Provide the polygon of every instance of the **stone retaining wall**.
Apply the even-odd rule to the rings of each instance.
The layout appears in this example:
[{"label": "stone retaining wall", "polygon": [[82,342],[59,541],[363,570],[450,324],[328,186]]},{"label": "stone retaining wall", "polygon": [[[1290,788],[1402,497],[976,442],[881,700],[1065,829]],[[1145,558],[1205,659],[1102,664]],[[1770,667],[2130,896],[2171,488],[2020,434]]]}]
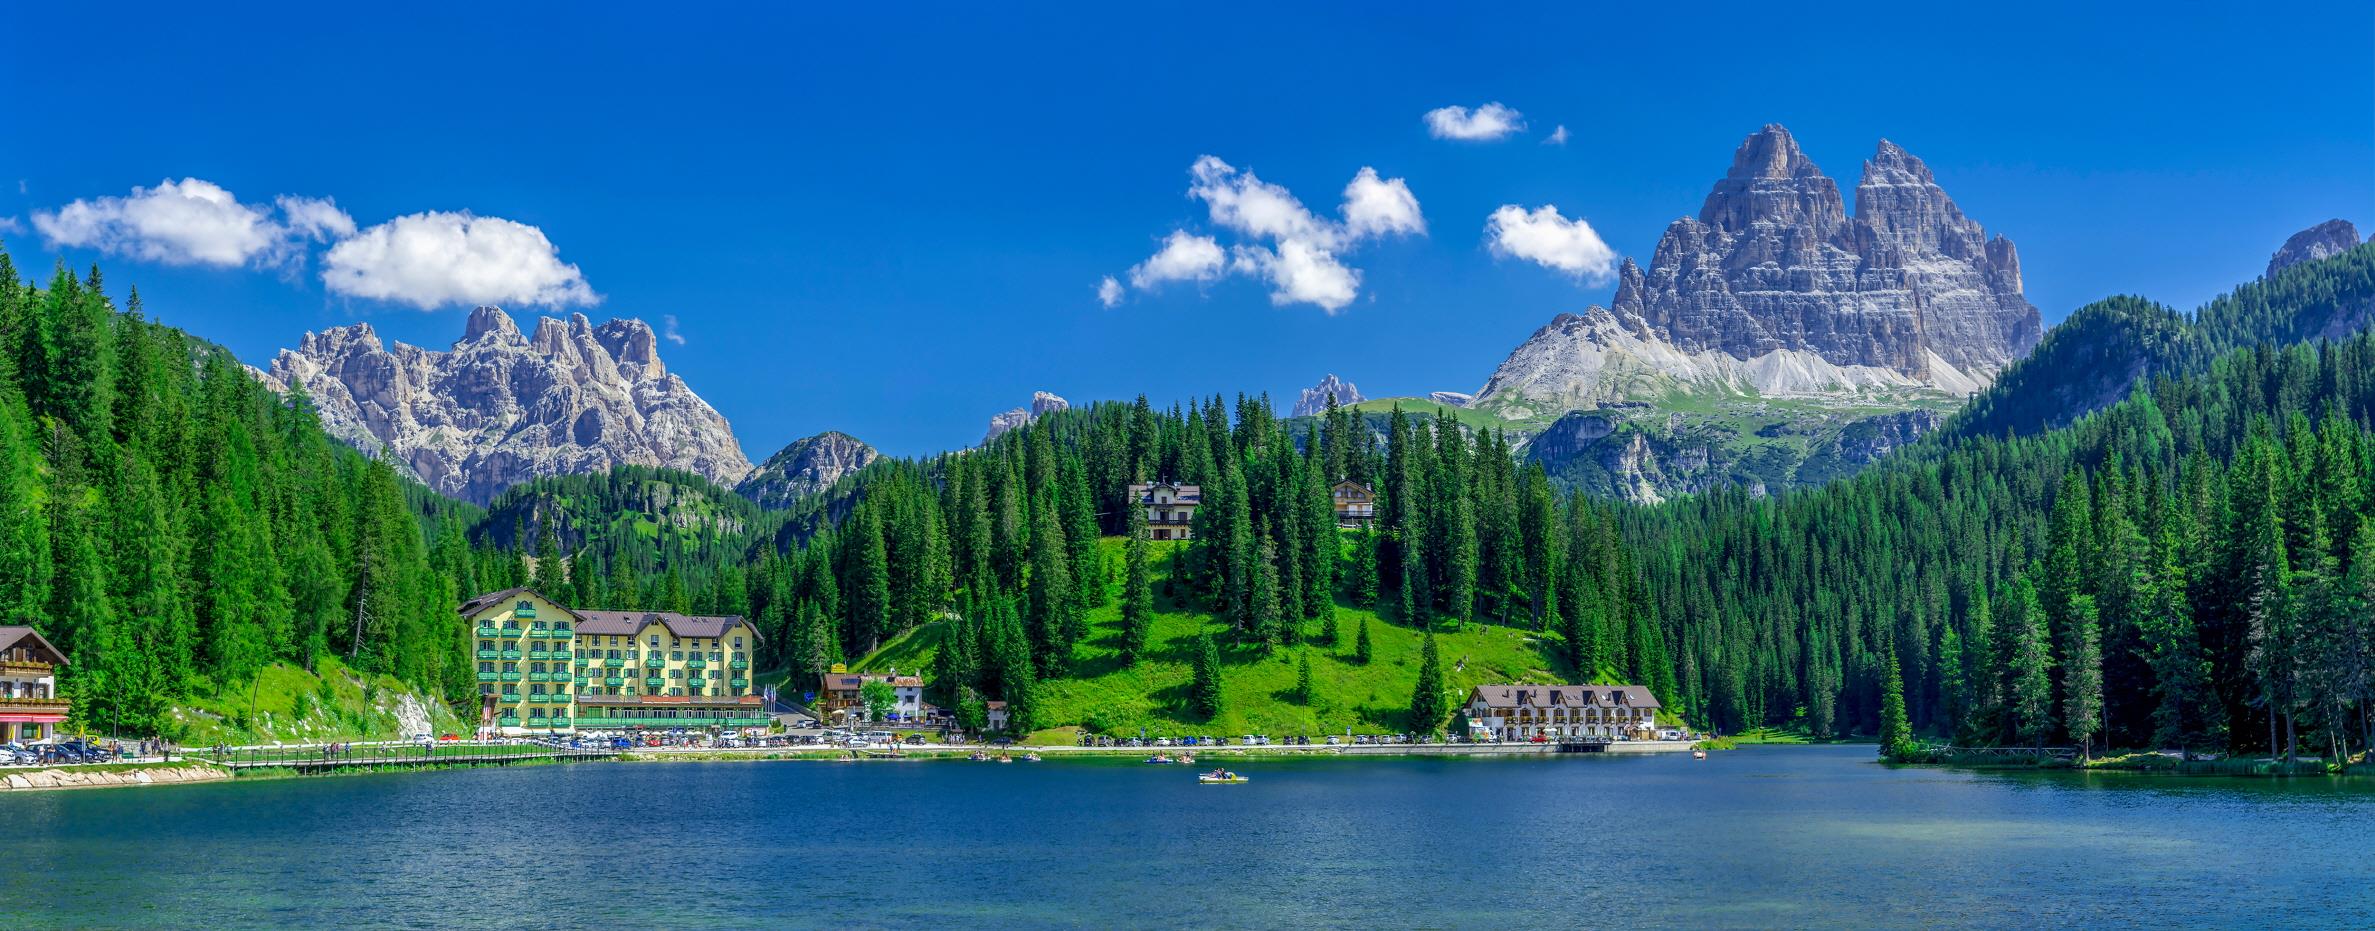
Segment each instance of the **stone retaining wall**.
[{"label": "stone retaining wall", "polygon": [[81,770],[70,768],[58,768],[9,773],[0,779],[0,790],[21,791],[185,783],[230,779],[230,773],[217,767],[202,765],[162,766],[113,770]]}]

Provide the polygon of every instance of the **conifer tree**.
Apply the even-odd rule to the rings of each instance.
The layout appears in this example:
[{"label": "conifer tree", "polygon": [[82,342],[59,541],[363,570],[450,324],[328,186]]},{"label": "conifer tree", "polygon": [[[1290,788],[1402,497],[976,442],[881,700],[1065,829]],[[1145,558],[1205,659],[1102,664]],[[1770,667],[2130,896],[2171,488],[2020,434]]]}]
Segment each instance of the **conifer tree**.
[{"label": "conifer tree", "polygon": [[1433,632],[1429,630],[1423,638],[1421,663],[1418,672],[1410,709],[1409,721],[1412,732],[1424,735],[1441,731],[1446,714],[1445,687],[1438,649]]},{"label": "conifer tree", "polygon": [[1355,645],[1355,660],[1362,665],[1369,664],[1373,656],[1373,648],[1370,631],[1369,613],[1362,613],[1357,627]]},{"label": "conifer tree", "polygon": [[1292,641],[1287,635],[1280,595],[1280,583],[1276,566],[1277,547],[1266,531],[1259,538],[1249,597],[1251,638],[1259,642],[1273,644]]},{"label": "conifer tree", "polygon": [[2051,678],[2052,663],[2046,620],[2037,603],[2035,590],[2025,577],[2017,577],[1995,601],[1999,612],[1996,625],[2009,652],[2005,663],[2007,708],[2012,737],[2030,746],[2042,746],[2053,734]]},{"label": "conifer tree", "polygon": [[2072,619],[2071,650],[2063,662],[2066,667],[2063,716],[2065,727],[2071,739],[2078,744],[2082,759],[2091,757],[2092,742],[2100,729],[2103,710],[2102,659],[2100,649],[2099,614],[2094,596],[2081,594],[2072,597],[2070,607]]},{"label": "conifer tree", "polygon": [[1295,693],[1298,702],[1308,705],[1313,702],[1315,695],[1309,652],[1298,650],[1298,664]]},{"label": "conifer tree", "polygon": [[1884,759],[1894,762],[1908,762],[1915,758],[1917,750],[1907,712],[1904,683],[1896,652],[1892,649],[1878,657],[1885,668],[1885,681],[1882,697],[1880,735],[1880,754]]},{"label": "conifer tree", "polygon": [[1146,650],[1153,619],[1153,594],[1151,582],[1151,547],[1143,508],[1131,507],[1128,511],[1125,551],[1125,578],[1121,603],[1122,630],[1118,645],[1123,665],[1134,666]]},{"label": "conifer tree", "polygon": [[1208,722],[1222,713],[1223,706],[1220,663],[1216,645],[1210,633],[1200,635],[1195,656],[1189,693],[1189,704],[1191,712]]}]

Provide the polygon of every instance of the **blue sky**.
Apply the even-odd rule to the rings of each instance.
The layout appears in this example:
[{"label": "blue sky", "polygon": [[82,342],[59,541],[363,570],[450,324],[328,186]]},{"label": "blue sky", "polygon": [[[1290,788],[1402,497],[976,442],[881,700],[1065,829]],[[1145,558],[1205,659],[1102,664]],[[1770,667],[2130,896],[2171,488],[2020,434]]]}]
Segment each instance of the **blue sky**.
[{"label": "blue sky", "polygon": [[[840,428],[899,455],[976,442],[987,417],[1044,389],[1084,399],[1294,390],[1335,371],[1372,396],[1475,389],[1509,350],[1553,315],[1607,300],[1611,286],[1488,249],[1485,219],[1504,204],[1584,219],[1614,254],[1646,258],[1668,221],[1694,212],[1743,135],[1780,121],[1845,189],[1882,136],[1924,158],[1968,214],[2019,243],[2030,297],[2051,323],[2089,299],[2134,292],[2187,308],[2257,273],[2286,234],[2332,216],[2375,223],[2375,33],[2364,5],[2271,11],[1895,5],[1857,6],[1569,5],[1456,16],[1374,4],[807,7],[737,12],[627,7],[412,6],[408,17],[314,6],[228,10],[50,5],[13,11],[0,52],[0,236],[28,273],[100,260],[112,284],[138,283],[153,315],[222,342],[258,365],[309,330],[369,319],[386,337],[440,349],[460,334],[472,288],[393,261],[404,241],[468,210],[509,291],[593,316],[675,317],[683,343],[662,344],[666,362],[730,418],[754,461],[797,436]],[[1272,304],[1272,284],[1251,273],[1130,290],[1128,273],[1176,231],[1284,251],[1287,238],[1237,235],[1189,195],[1191,165],[1207,154],[1288,190],[1309,209],[1319,243],[1361,278],[1349,302]],[[276,224],[212,264],[172,253],[44,239],[34,215],[199,178]],[[1356,234],[1337,205],[1361,168],[1405,187],[1425,226]],[[1490,102],[1518,110],[1527,128],[1495,142],[1435,139],[1423,114]],[[313,199],[274,207],[281,195],[329,200],[354,226],[297,223]],[[1125,285],[1117,307],[1097,299],[1104,276]],[[321,276],[334,267],[356,276],[334,290]],[[543,309],[508,302],[525,327]]]}]

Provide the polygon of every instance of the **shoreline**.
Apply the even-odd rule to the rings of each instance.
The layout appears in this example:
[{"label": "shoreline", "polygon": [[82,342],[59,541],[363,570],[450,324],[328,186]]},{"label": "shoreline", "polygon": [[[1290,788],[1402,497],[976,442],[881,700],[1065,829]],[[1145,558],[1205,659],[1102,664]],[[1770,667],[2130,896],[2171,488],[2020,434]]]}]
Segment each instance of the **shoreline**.
[{"label": "shoreline", "polygon": [[[1550,744],[1400,744],[1396,745],[1280,745],[1212,747],[1206,748],[1146,747],[1013,746],[997,749],[982,747],[934,745],[899,749],[861,750],[827,747],[723,749],[711,748],[649,748],[628,750],[619,757],[623,762],[712,762],[809,761],[941,760],[969,761],[974,752],[1019,757],[1034,752],[1045,758],[1108,758],[1141,759],[1157,753],[1170,755],[1185,751],[1202,758],[1249,759],[1280,759],[1302,757],[1586,757],[1604,755],[1597,753],[1558,753]],[[1691,741],[1633,741],[1610,744],[1604,754],[1688,753],[1694,746]]]}]

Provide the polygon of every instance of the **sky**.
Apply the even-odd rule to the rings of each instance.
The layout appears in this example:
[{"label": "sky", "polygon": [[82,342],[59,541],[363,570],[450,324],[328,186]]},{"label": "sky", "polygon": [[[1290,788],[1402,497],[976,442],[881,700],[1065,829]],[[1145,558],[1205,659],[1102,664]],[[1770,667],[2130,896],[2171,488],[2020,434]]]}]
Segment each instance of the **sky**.
[{"label": "sky", "polygon": [[2186,309],[2256,275],[2287,234],[2334,216],[2375,226],[2375,15],[2363,4],[2300,4],[2280,14],[2234,7],[2037,5],[1497,4],[1489,14],[1393,4],[781,5],[753,8],[417,3],[403,16],[341,5],[41,5],[12,11],[0,51],[0,237],[25,275],[99,262],[113,291],[137,284],[149,315],[220,342],[259,367],[308,331],[369,320],[385,338],[440,349],[459,337],[473,303],[500,303],[529,329],[538,315],[638,316],[666,334],[662,359],[729,419],[754,462],[797,437],[839,429],[901,456],[977,443],[989,416],[1047,389],[1078,402],[1145,395],[1159,405],[1219,393],[1292,394],[1333,372],[1373,397],[1476,390],[1507,353],[1555,315],[1609,300],[1613,261],[1648,257],[1668,222],[1694,212],[1744,136],[1776,121],[1846,190],[1882,137],[1922,157],[1968,215],[2018,243],[2029,297],[2049,324],[2102,296],[2137,293]]}]

